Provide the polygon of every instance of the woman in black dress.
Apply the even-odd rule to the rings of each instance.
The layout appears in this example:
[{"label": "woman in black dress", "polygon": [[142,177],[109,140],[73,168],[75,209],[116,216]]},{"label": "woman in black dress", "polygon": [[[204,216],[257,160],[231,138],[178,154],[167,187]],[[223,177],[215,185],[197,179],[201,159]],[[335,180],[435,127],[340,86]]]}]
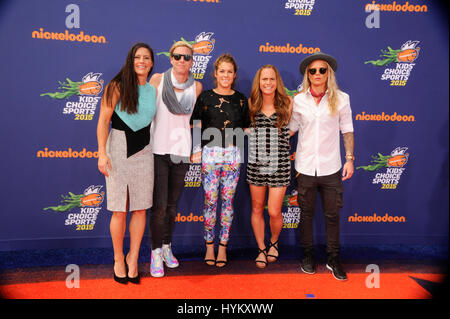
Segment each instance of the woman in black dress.
[{"label": "woman in black dress", "polygon": [[[252,128],[249,144],[249,156],[247,170],[247,180],[250,186],[250,191],[252,199],[252,215],[251,220],[254,233],[259,249],[255,264],[260,268],[265,268],[268,262],[275,262],[278,258],[278,240],[283,224],[281,209],[286,189],[290,182],[289,128],[288,124],[292,110],[292,98],[286,95],[281,77],[277,69],[271,65],[265,65],[258,70],[255,76],[249,101],[249,111]],[[266,248],[264,239],[265,231],[264,212],[266,193],[268,189],[268,199],[267,204],[270,223],[271,235],[269,247]]]}]

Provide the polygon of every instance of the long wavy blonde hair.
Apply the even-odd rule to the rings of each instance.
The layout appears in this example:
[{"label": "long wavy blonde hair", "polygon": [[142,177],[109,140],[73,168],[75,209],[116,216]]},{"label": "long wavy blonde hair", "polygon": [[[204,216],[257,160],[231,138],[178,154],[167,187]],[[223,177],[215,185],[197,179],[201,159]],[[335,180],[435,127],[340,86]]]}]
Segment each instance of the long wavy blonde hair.
[{"label": "long wavy blonde hair", "polygon": [[279,72],[275,66],[271,65],[264,65],[257,71],[254,78],[250,95],[249,104],[249,116],[253,127],[255,123],[254,120],[256,115],[261,111],[262,105],[263,100],[262,95],[260,88],[260,79],[261,73],[263,69],[273,69],[276,75],[277,87],[275,92],[274,101],[274,105],[277,115],[277,128],[279,129],[282,127],[287,125],[289,121],[290,113],[289,107],[290,105],[290,99],[285,91],[283,82]]},{"label": "long wavy blonde hair", "polygon": [[[331,115],[335,115],[337,112],[338,96],[339,88],[336,80],[335,73],[329,64],[326,61],[320,60],[327,64],[328,72],[327,80],[328,100],[329,108]],[[307,92],[310,86],[310,82],[308,77],[310,65],[307,66],[303,79],[302,84],[302,89],[299,93]]]}]

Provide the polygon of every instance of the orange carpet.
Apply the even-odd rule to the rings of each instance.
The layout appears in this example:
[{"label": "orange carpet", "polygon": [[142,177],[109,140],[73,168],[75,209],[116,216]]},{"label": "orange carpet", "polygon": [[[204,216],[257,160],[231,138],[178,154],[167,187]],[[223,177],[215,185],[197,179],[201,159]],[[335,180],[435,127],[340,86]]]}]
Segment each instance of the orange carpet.
[{"label": "orange carpet", "polygon": [[57,281],[1,285],[0,290],[3,298],[14,299],[89,299],[93,298],[100,299],[233,299],[303,299],[307,298],[326,299],[428,299],[432,296],[414,280],[409,276],[437,283],[443,282],[444,276],[439,274],[397,273],[385,273],[380,275],[380,288],[367,288],[365,283],[368,273],[356,273],[348,274],[348,280],[343,282],[337,281],[328,273],[319,273],[314,275],[298,274],[288,274],[248,274],[238,275],[234,274],[206,275],[168,276],[161,278],[143,277],[140,285],[129,284],[125,286],[119,284],[110,279],[96,279],[80,280],[80,288],[67,288],[65,281]]}]

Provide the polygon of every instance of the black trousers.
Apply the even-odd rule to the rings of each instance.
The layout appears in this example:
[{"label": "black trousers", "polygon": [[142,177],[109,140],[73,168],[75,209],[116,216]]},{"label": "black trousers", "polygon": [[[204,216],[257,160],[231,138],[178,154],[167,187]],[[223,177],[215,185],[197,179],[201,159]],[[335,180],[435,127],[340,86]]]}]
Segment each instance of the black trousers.
[{"label": "black trousers", "polygon": [[325,176],[311,176],[300,174],[296,177],[297,182],[298,202],[301,209],[300,225],[301,239],[301,245],[304,254],[314,254],[313,227],[313,218],[315,210],[316,198],[318,193],[320,194],[326,223],[326,251],[329,258],[338,256],[340,247],[339,236],[339,211],[343,206],[343,190],[341,176],[341,172],[339,171],[333,174]]},{"label": "black trousers", "polygon": [[153,206],[151,210],[150,219],[151,245],[153,249],[161,248],[163,243],[167,244],[171,243],[177,209],[177,205],[179,197],[184,186],[184,181],[185,175],[189,167],[189,158],[182,157],[178,157],[171,155],[162,155],[154,154],[154,170],[155,174],[154,181]]}]

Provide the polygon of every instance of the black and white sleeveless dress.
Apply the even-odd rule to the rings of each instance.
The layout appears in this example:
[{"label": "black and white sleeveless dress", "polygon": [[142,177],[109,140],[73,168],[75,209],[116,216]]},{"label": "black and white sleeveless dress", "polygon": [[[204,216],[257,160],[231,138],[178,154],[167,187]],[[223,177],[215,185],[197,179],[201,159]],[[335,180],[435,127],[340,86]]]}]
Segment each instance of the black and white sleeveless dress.
[{"label": "black and white sleeveless dress", "polygon": [[269,118],[261,112],[255,116],[255,127],[250,135],[248,155],[247,174],[247,182],[252,185],[260,186],[279,187],[289,186],[291,176],[290,172],[291,168],[290,158],[289,129],[286,125],[279,130],[276,128],[277,118],[277,114],[273,113]]}]

